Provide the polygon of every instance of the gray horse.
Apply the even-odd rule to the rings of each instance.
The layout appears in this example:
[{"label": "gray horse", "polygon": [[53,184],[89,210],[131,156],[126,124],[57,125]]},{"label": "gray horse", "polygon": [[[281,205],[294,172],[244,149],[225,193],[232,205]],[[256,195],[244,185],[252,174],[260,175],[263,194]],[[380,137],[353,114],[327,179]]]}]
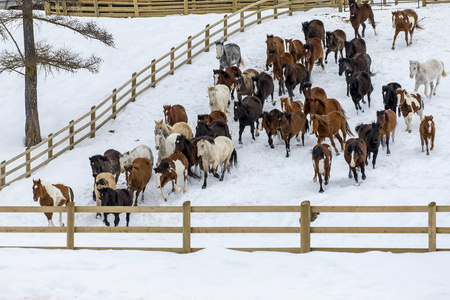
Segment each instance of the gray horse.
[{"label": "gray horse", "polygon": [[220,41],[216,41],[215,43],[216,47],[216,58],[219,59],[220,65],[219,69],[226,69],[234,65],[235,65],[240,68],[240,65],[244,65],[244,61],[241,57],[240,47],[237,45],[233,43],[229,43],[224,45],[224,43]]},{"label": "gray horse", "polygon": [[[436,89],[440,82],[441,76],[446,77],[447,75],[445,71],[443,62],[436,59],[430,59],[424,63],[420,63],[417,61],[410,61],[410,78],[413,78],[415,75],[415,86],[414,91],[416,92],[421,85],[425,85],[424,91],[425,95],[430,99],[432,95],[436,95]],[[436,85],[434,86],[433,82],[436,78]],[[430,87],[430,91],[428,95],[429,86]]]}]

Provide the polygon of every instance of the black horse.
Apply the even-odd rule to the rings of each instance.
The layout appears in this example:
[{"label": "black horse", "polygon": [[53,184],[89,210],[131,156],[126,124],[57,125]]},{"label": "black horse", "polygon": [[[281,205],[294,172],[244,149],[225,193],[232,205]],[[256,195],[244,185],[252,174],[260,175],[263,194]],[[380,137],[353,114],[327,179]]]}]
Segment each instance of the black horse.
[{"label": "black horse", "polygon": [[105,151],[104,155],[96,155],[89,158],[94,179],[95,179],[97,175],[103,172],[108,172],[114,174],[116,183],[117,183],[120,173],[120,165],[119,158],[121,153],[113,149],[108,149],[110,150]]},{"label": "black horse", "polygon": [[215,138],[217,136],[225,136],[231,139],[231,135],[229,131],[228,125],[224,121],[218,120],[211,122],[211,124],[207,124],[206,122],[200,121],[197,122],[195,137],[198,138],[204,136],[210,136]]},{"label": "black horse", "polygon": [[[132,194],[128,190],[124,189],[118,189],[114,190],[110,188],[101,188],[99,190],[102,206],[132,206],[133,200]],[[118,226],[120,220],[119,217],[119,213],[114,213],[115,217],[114,226]],[[110,213],[104,213],[104,218],[103,222],[104,222],[106,226],[111,226],[107,219],[107,215]],[[126,213],[126,226],[129,227],[130,213]]]},{"label": "black horse", "polygon": [[260,101],[257,97],[251,96],[247,96],[241,101],[235,101],[234,106],[234,120],[239,122],[239,144],[242,144],[242,133],[246,126],[250,126],[253,140],[255,140],[254,131],[255,127],[255,123],[262,112],[262,106]]},{"label": "black horse", "polygon": [[356,110],[361,110],[363,113],[364,111],[359,102],[362,99],[364,104],[364,95],[368,95],[368,105],[370,108],[370,96],[374,88],[371,83],[371,79],[370,75],[366,72],[359,72],[355,73],[350,73],[349,81],[350,83],[350,94],[354,103]]},{"label": "black horse", "polygon": [[345,72],[345,76],[347,85],[347,96],[349,96],[350,84],[350,74],[358,72],[363,71],[367,73],[372,76],[376,74],[371,73],[370,70],[372,60],[368,54],[362,53],[358,53],[352,58],[340,58],[338,63],[339,69],[338,73],[340,77]]},{"label": "black horse", "polygon": [[310,73],[306,69],[304,65],[300,63],[295,63],[293,64],[284,64],[282,65],[285,82],[284,82],[289,94],[290,98],[293,99],[295,95],[294,95],[293,91],[298,84],[299,86],[299,91],[301,95],[304,83],[310,81]]},{"label": "black horse", "polygon": [[[389,109],[395,112],[396,112],[397,108],[397,96],[395,92],[396,89],[401,88],[400,84],[395,82],[391,82],[391,83],[382,86],[383,103],[386,110]],[[398,107],[398,114],[399,118],[401,116],[400,107]]]},{"label": "black horse", "polygon": [[372,122],[372,124],[360,124],[355,127],[355,131],[358,132],[358,137],[364,141],[366,145],[367,149],[367,153],[365,163],[366,167],[368,164],[368,160],[370,157],[370,153],[373,153],[372,164],[374,169],[375,169],[377,154],[378,156],[378,151],[380,144],[380,129],[381,127],[379,123]]},{"label": "black horse", "polygon": [[312,19],[314,20],[303,22],[302,25],[302,31],[304,32],[305,40],[306,41],[311,38],[315,37],[321,39],[323,44],[323,48],[325,48],[325,32],[324,25],[322,21],[317,19]]}]

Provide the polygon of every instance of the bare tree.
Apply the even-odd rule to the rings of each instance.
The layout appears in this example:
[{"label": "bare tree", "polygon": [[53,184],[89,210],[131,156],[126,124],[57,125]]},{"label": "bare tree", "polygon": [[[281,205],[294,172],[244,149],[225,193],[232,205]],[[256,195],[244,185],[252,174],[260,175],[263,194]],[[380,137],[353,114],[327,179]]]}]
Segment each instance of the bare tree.
[{"label": "bare tree", "polygon": [[[46,75],[56,72],[66,71],[67,72],[75,72],[81,69],[86,69],[93,73],[97,73],[102,59],[99,57],[92,55],[88,58],[83,58],[77,53],[65,48],[56,48],[43,41],[34,42],[34,21],[45,22],[70,29],[86,38],[97,40],[110,47],[114,47],[114,41],[112,35],[104,29],[98,27],[95,22],[82,22],[77,19],[73,19],[69,17],[57,16],[44,16],[41,14],[33,14],[33,8],[37,5],[43,5],[43,0],[21,0],[22,11],[7,11],[0,13],[0,37],[4,40],[11,40],[15,45],[16,51],[8,51],[4,50],[0,55],[0,73],[5,72],[15,72],[24,75],[25,79],[25,110],[26,114],[25,133],[25,144],[27,147],[35,145],[41,142],[41,138],[37,100],[37,82],[38,68],[43,71]],[[19,46],[10,28],[18,22],[22,22],[24,40],[23,51]]]}]

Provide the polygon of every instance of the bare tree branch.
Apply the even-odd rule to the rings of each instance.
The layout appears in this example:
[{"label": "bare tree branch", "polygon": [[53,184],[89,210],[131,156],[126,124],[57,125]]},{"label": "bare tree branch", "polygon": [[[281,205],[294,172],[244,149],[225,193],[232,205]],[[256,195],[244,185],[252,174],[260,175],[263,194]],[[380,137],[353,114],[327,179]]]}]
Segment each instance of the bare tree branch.
[{"label": "bare tree branch", "polygon": [[3,37],[2,30],[3,28],[3,32],[7,33],[7,35],[9,35],[4,38],[4,40],[7,40],[9,36],[14,43],[18,52],[22,58],[23,60],[24,58],[24,57],[21,51],[19,46],[18,46],[17,42],[13,36],[10,31],[6,26],[5,23],[4,24],[0,18],[0,24],[3,26],[0,26],[0,35],[1,33]]}]

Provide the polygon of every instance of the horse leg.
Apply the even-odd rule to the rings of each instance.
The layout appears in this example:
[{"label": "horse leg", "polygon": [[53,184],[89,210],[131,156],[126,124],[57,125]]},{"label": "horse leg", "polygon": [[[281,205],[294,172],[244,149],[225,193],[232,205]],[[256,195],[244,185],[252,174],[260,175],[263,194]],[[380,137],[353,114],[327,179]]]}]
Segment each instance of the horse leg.
[{"label": "horse leg", "polygon": [[374,15],[372,10],[371,12],[370,10],[369,19],[374,30],[374,35],[377,36],[376,27],[374,19]]},{"label": "horse leg", "polygon": [[372,160],[373,169],[375,169],[377,154],[378,156],[378,150],[374,151],[374,152]]},{"label": "horse leg", "polygon": [[215,162],[213,162],[212,167],[213,172],[213,176],[216,178],[220,178],[220,177],[217,172],[218,172],[219,161]]},{"label": "horse leg", "polygon": [[114,226],[116,227],[118,226],[120,221],[119,214],[120,213],[114,213],[115,218],[114,221]]},{"label": "horse leg", "polygon": [[438,86],[440,83],[441,75],[439,75],[436,79],[436,84],[434,88],[434,90],[432,90],[432,92],[434,96],[436,95],[436,91]]},{"label": "horse leg", "polygon": [[226,159],[225,163],[224,161],[224,165],[223,167],[221,176],[219,180],[219,181],[223,181],[224,178],[225,170],[227,170],[229,165],[229,160],[231,156],[230,154],[230,157]]},{"label": "horse leg", "polygon": [[387,154],[390,154],[389,142],[390,136],[389,129],[388,132],[386,134],[386,142],[387,150]]},{"label": "horse leg", "polygon": [[163,186],[160,187],[162,198],[163,196],[163,200],[167,202],[167,197],[165,193],[164,188]]},{"label": "horse leg", "polygon": [[48,222],[48,227],[51,227],[55,225],[53,223],[52,220],[53,213],[44,213],[47,218]]},{"label": "horse leg", "polygon": [[209,171],[209,164],[205,163],[201,164],[203,165],[204,173],[204,182],[202,188],[203,189],[205,189],[207,185],[207,178]]},{"label": "horse leg", "polygon": [[141,199],[142,197],[141,201],[144,202],[144,195],[146,187],[145,185],[142,190],[142,195]]},{"label": "horse leg", "polygon": [[426,154],[429,155],[428,139],[426,136],[425,140],[426,150]]},{"label": "horse leg", "polygon": [[323,57],[321,57],[320,59],[319,57],[319,62],[322,68],[322,70],[325,70],[325,67],[323,63]]},{"label": "horse leg", "polygon": [[341,155],[340,154],[335,144],[334,140],[333,135],[330,135],[329,138],[332,145],[335,151],[337,156]]},{"label": "horse leg", "polygon": [[289,136],[285,138],[286,155],[287,159],[289,157],[290,147],[290,140],[291,136]]},{"label": "horse leg", "polygon": [[110,224],[107,219],[107,215],[110,213],[104,213],[104,220],[103,221],[106,226],[110,226]]},{"label": "horse leg", "polygon": [[130,213],[126,213],[126,227],[129,227]]},{"label": "horse leg", "polygon": [[279,96],[282,96],[283,95],[282,88],[283,83],[282,79],[279,79],[278,83],[279,81]]},{"label": "horse leg", "polygon": [[348,176],[350,179],[353,178],[352,171],[352,169],[349,165],[349,171]]},{"label": "horse leg", "polygon": [[[335,57],[334,55],[335,59],[335,63],[337,64],[337,60],[338,52],[340,51],[336,50],[335,53]],[[340,52],[342,58],[342,49],[340,50],[341,54]]]},{"label": "horse leg", "polygon": [[251,135],[252,135],[252,139],[255,140],[255,136],[254,134],[255,128],[254,123],[253,121],[250,125]]},{"label": "horse leg", "polygon": [[409,47],[410,43],[409,45],[408,38],[408,32],[409,31],[405,30],[405,39],[407,47]]},{"label": "horse leg", "polygon": [[400,31],[399,32],[396,28],[395,32],[392,45],[391,49],[394,50],[395,48],[395,42],[398,35]]},{"label": "horse leg", "polygon": [[183,193],[186,193],[187,191],[188,174],[188,172],[187,168],[184,172],[184,186]]},{"label": "horse leg", "polygon": [[322,185],[322,176],[319,172],[318,178],[319,176],[319,182],[320,186],[319,193],[323,193],[324,191]]},{"label": "horse leg", "polygon": [[362,28],[362,38],[366,37],[365,36],[365,33],[366,25],[363,21],[361,24]]},{"label": "horse leg", "polygon": [[421,84],[416,80],[415,85],[414,92],[418,92],[417,91]]},{"label": "horse leg", "polygon": [[424,147],[425,139],[422,135],[421,133],[421,152],[424,152]]},{"label": "horse leg", "polygon": [[370,109],[370,100],[371,92],[372,94],[374,87],[373,89],[373,85],[372,84],[368,92],[368,106]]},{"label": "horse leg", "polygon": [[239,138],[238,140],[239,144],[243,144],[242,141],[242,132],[244,131],[245,127],[245,125],[241,124],[241,121],[239,124]]},{"label": "horse leg", "polygon": [[62,212],[59,212],[59,222],[61,227],[64,227],[65,225],[62,220]]},{"label": "horse leg", "polygon": [[359,187],[358,177],[356,169],[356,167],[355,167],[353,168],[352,169],[352,170],[357,187],[358,185]]},{"label": "horse leg", "polygon": [[424,86],[424,93],[427,98],[431,98],[431,92],[430,94],[428,93],[429,89],[429,85],[430,85],[429,83],[425,83]]},{"label": "horse leg", "polygon": [[137,200],[138,202],[137,194],[137,190],[133,189],[135,188],[130,188],[130,191],[131,195],[135,197],[134,207],[135,206],[137,206]]},{"label": "horse leg", "polygon": [[268,133],[268,141],[269,145],[272,149],[274,148],[272,134],[270,133]]},{"label": "horse leg", "polygon": [[177,186],[177,177],[175,176],[176,177],[171,180],[172,182],[172,192],[179,192],[181,189],[181,187]]},{"label": "horse leg", "polygon": [[[341,146],[341,151],[344,151],[344,144],[343,140],[339,134],[340,133],[337,133],[333,136],[336,137],[336,140],[337,138]],[[343,131],[344,139],[345,141],[345,130]]]},{"label": "horse leg", "polygon": [[361,166],[362,180],[365,180],[366,178],[365,171],[365,167],[363,166]]}]

